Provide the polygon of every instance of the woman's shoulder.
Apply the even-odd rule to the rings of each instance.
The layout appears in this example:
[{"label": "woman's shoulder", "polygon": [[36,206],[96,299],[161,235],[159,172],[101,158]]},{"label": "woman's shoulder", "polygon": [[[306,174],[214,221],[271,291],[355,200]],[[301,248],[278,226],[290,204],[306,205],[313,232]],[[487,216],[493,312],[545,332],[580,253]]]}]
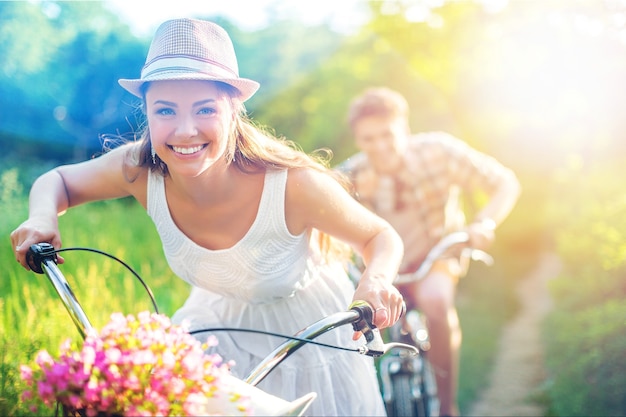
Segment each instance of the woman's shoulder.
[{"label": "woman's shoulder", "polygon": [[145,203],[146,188],[150,171],[148,167],[140,165],[140,144],[135,142],[121,145],[107,152],[103,157],[106,164],[110,167],[117,166],[121,169],[112,171],[118,172],[119,184],[142,203]]},{"label": "woman's shoulder", "polygon": [[291,202],[299,206],[309,209],[320,204],[325,204],[329,201],[321,201],[330,198],[337,193],[345,190],[344,186],[330,171],[326,172],[314,168],[304,167],[302,168],[290,168],[288,171],[286,190],[287,203]]},{"label": "woman's shoulder", "polygon": [[149,168],[141,163],[141,148],[139,143],[133,142],[121,145],[109,151],[107,154],[122,166],[122,172],[130,178],[130,179],[142,177],[146,179],[149,171]]},{"label": "woman's shoulder", "polygon": [[288,186],[303,187],[309,186],[310,187],[325,183],[327,181],[331,181],[332,179],[331,175],[327,172],[322,171],[311,167],[296,167],[287,169],[287,182]]},{"label": "woman's shoulder", "polygon": [[139,165],[140,148],[139,144],[134,142],[130,142],[106,149],[99,158],[110,161],[115,160],[128,164],[135,165]]},{"label": "woman's shoulder", "polygon": [[301,233],[310,223],[311,219],[319,216],[320,214],[328,211],[328,205],[331,204],[340,187],[339,183],[334,180],[329,174],[311,167],[301,167],[297,168],[289,168],[285,193],[285,212],[288,228],[292,234],[297,235]]},{"label": "woman's shoulder", "polygon": [[286,169],[287,174],[286,183],[286,193],[287,199],[298,202],[303,200],[314,187],[317,187],[316,182],[316,173],[312,168],[304,167],[299,167],[297,168],[290,168]]}]

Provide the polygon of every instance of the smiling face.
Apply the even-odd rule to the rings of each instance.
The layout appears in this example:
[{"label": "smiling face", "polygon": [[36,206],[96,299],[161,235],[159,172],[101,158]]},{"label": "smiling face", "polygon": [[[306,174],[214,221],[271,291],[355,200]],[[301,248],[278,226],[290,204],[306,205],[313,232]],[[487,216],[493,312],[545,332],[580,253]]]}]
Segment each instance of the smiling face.
[{"label": "smiling face", "polygon": [[387,116],[383,115],[372,115],[362,117],[355,121],[352,127],[356,146],[367,155],[370,162],[376,171],[381,174],[392,174],[400,167],[405,150],[409,133],[409,128],[405,119],[400,117]]},{"label": "smiling face", "polygon": [[184,80],[152,82],[146,92],[145,97],[147,118],[152,146],[159,157],[167,166],[170,174],[188,176],[198,176],[212,166],[225,163],[224,154],[228,146],[229,134],[234,118],[233,109],[229,96],[214,83],[205,81]]}]

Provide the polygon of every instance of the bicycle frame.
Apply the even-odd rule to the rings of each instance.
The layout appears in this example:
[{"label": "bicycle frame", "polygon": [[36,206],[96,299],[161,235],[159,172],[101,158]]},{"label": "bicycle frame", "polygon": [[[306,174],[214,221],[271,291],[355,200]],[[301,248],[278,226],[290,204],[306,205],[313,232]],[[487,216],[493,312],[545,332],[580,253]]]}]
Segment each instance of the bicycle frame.
[{"label": "bicycle frame", "polygon": [[[451,248],[456,245],[465,244],[469,242],[469,233],[462,231],[451,233],[445,236],[431,248],[426,257],[417,270],[410,274],[402,274],[393,282],[396,284],[402,284],[419,281],[425,278],[432,268],[434,263],[439,259]],[[486,252],[468,247],[461,249],[461,259],[468,259],[481,261],[488,265],[493,264],[493,258]]]}]

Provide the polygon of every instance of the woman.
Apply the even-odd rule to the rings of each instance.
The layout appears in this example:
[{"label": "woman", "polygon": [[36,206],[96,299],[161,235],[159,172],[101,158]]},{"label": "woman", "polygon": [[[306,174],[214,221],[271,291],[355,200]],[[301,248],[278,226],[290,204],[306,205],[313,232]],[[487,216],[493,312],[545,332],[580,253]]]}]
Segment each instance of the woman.
[{"label": "woman", "polygon": [[[177,322],[188,322],[191,329],[211,327],[242,327],[291,334],[316,320],[347,307],[352,299],[366,300],[376,311],[374,323],[383,329],[399,318],[402,298],[392,284],[403,254],[402,241],[389,225],[354,201],[324,164],[262,131],[245,118],[243,103],[260,87],[257,82],[239,77],[236,56],[230,39],[222,28],[210,22],[180,18],[161,24],[155,35],[139,80],[119,80],[123,87],[143,100],[148,124],[140,142],[124,145],[87,162],[59,167],[37,178],[31,190],[29,218],[10,235],[17,259],[26,268],[25,254],[31,244],[46,241],[61,247],[57,214],[85,202],[132,196],[147,209],[159,233],[169,265],[178,276],[193,285],[186,304],[172,318]],[[372,361],[356,354],[308,346],[292,356],[262,382],[260,388],[290,401],[314,390],[318,395],[309,412],[314,415],[365,415],[384,414]],[[268,336],[243,334],[219,335],[218,353],[228,360],[234,360],[233,373],[241,378],[281,341]],[[363,256],[367,266],[355,291],[333,250],[337,239],[346,243]],[[340,345],[350,344],[351,329],[340,329],[325,340]]]}]

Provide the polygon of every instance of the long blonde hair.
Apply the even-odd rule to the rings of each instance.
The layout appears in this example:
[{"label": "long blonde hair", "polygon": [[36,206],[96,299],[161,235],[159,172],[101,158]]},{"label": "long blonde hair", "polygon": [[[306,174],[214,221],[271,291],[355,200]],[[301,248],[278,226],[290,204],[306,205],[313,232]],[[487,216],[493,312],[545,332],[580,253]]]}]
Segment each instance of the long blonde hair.
[{"label": "long blonde hair", "polygon": [[[256,124],[247,115],[245,107],[238,97],[239,91],[226,83],[214,82],[220,92],[229,97],[234,116],[233,128],[229,134],[229,141],[225,155],[228,164],[234,164],[241,172],[250,173],[297,168],[310,168],[329,175],[337,181],[348,191],[350,185],[348,178],[341,173],[330,168],[330,161],[333,155],[331,150],[326,148],[310,153],[306,153],[294,142],[283,137],[278,137],[271,133],[268,129]],[[167,166],[157,155],[153,155],[149,129],[145,122],[141,130],[139,142],[139,150],[135,158],[131,158],[135,166],[148,168],[165,176],[169,174]],[[327,260],[343,258],[350,255],[350,251],[345,244],[324,233],[319,233],[319,242],[320,250]]]}]

